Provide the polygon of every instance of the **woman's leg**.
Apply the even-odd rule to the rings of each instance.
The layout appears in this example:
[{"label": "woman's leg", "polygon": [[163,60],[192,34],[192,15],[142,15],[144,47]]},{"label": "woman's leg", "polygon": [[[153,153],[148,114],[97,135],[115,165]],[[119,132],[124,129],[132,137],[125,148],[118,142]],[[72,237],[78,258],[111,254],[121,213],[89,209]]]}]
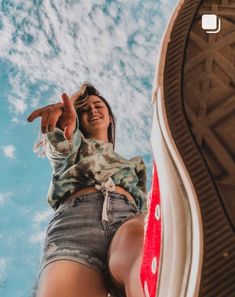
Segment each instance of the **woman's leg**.
[{"label": "woman's leg", "polygon": [[144,297],[144,292],[141,284],[140,277],[140,271],[142,258],[144,238],[144,215],[137,215],[126,222],[118,229],[113,238],[108,252],[109,265],[109,269],[111,273],[112,278],[119,284],[124,287],[127,297]]},{"label": "woman's leg", "polygon": [[100,273],[93,269],[83,264],[78,263],[74,261],[66,260],[57,260],[47,265],[42,272],[39,281],[38,286],[37,293],[36,297],[107,297],[108,291]]}]

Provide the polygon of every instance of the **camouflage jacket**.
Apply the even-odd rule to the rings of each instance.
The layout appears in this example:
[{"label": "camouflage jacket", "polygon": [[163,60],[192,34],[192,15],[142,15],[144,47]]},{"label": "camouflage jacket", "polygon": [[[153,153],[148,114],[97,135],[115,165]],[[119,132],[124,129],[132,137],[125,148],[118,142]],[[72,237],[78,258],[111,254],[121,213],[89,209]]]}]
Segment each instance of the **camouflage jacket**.
[{"label": "camouflage jacket", "polygon": [[92,139],[86,139],[80,131],[77,123],[77,127],[74,132],[71,140],[69,142],[64,138],[62,129],[57,128],[52,132],[47,133],[45,138],[46,152],[53,169],[53,173],[47,197],[47,201],[52,208],[56,210],[62,200],[63,200],[79,189],[101,183],[107,180],[111,177],[114,183],[122,187],[132,195],[138,208],[143,212],[147,212],[146,189],[146,170],[145,165],[141,157],[135,157],[128,160],[122,157],[113,150],[113,144],[102,140]]}]

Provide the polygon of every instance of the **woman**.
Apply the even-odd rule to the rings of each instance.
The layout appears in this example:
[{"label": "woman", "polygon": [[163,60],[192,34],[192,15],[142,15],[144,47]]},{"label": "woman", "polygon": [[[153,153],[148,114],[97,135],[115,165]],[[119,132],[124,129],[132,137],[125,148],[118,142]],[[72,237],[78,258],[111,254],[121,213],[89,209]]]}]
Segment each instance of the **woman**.
[{"label": "woman", "polygon": [[37,293],[37,297],[107,297],[109,292],[113,296],[144,297],[143,291],[140,280],[140,270],[144,236],[144,227],[146,211],[146,171],[142,158],[138,157],[126,160],[114,151],[115,139],[115,121],[111,108],[107,102],[99,93],[94,86],[84,82],[79,91],[69,98],[66,94],[62,94],[62,102],[44,107],[34,111],[27,120],[31,122],[38,117],[41,117],[41,129],[44,136],[46,152],[53,169],[53,175],[48,194],[48,202],[55,211],[54,215],[47,229]]}]

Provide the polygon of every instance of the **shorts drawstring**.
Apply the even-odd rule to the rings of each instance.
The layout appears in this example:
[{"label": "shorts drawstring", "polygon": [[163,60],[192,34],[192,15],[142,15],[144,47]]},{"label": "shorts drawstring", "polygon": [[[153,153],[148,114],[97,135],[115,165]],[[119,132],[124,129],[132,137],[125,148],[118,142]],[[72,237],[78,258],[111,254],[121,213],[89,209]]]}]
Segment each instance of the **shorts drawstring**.
[{"label": "shorts drawstring", "polygon": [[95,184],[95,188],[100,191],[101,191],[104,197],[104,200],[102,212],[102,221],[108,221],[108,214],[107,214],[109,203],[109,192],[111,192],[115,191],[115,185],[111,177],[105,182],[102,182],[101,185],[97,184]]}]

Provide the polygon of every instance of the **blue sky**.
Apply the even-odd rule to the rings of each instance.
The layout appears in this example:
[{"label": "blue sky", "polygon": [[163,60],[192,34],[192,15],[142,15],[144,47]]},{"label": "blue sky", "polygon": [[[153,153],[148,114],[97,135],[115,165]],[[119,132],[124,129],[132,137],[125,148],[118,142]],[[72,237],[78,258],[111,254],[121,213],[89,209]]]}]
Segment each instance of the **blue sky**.
[{"label": "blue sky", "polygon": [[152,162],[150,138],[152,114],[151,94],[159,45],[167,20],[175,5],[177,0],[163,1],[150,0],[128,1],[95,0],[67,1],[36,0],[32,1],[4,1],[0,2],[0,115],[0,153],[1,167],[0,190],[0,295],[11,297],[32,296],[32,291],[38,272],[46,228],[53,211],[45,201],[51,174],[49,162],[32,151],[38,135],[39,121],[29,124],[25,120],[32,110],[46,104],[59,101],[62,91],[72,95],[83,81],[91,81],[110,103],[117,119],[117,151],[127,158],[139,155],[143,157],[148,169],[148,189],[150,189]]}]

